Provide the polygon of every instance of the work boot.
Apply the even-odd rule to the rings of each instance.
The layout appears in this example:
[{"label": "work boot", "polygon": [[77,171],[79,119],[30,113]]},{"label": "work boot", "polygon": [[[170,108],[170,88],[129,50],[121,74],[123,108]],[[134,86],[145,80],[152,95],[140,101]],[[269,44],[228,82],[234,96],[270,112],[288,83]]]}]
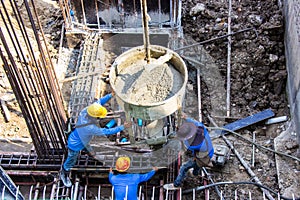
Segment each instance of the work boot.
[{"label": "work boot", "polygon": [[163,188],[166,190],[178,190],[182,187],[178,186],[175,186],[174,183],[171,183],[163,185]]},{"label": "work boot", "polygon": [[71,187],[72,186],[72,182],[70,180],[69,176],[69,172],[67,171],[62,167],[62,169],[60,173],[60,178],[65,186],[67,187]]},{"label": "work boot", "polygon": [[194,178],[192,177],[198,176],[198,172],[195,172],[197,171],[192,168],[188,170],[188,176]]}]

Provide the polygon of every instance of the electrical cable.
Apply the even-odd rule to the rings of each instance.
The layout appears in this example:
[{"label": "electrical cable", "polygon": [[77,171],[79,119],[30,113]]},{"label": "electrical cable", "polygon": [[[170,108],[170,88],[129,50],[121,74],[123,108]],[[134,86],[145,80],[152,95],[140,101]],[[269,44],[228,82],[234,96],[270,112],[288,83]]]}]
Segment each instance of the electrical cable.
[{"label": "electrical cable", "polygon": [[[228,185],[233,184],[237,185],[246,184],[255,185],[262,188],[267,190],[276,195],[278,195],[278,193],[277,193],[271,189],[263,185],[259,184],[255,182],[246,182],[248,181],[236,182],[229,181],[227,182],[220,182],[207,185],[203,186],[198,186],[198,187],[186,190],[183,191],[182,194],[187,194],[193,192],[194,190],[197,191],[203,190],[205,189],[219,185]],[[289,200],[300,200],[300,198],[288,198],[281,195],[280,194],[280,199]]]}]

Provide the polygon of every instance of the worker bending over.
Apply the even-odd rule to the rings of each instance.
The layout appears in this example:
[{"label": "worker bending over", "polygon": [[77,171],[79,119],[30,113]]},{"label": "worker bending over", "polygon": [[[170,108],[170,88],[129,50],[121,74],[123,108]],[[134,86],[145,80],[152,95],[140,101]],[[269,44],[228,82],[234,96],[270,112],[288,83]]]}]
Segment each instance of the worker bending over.
[{"label": "worker bending over", "polygon": [[94,151],[90,145],[90,142],[93,136],[106,136],[115,134],[131,126],[131,122],[124,122],[124,125],[119,126],[112,128],[101,128],[99,122],[99,118],[105,118],[107,114],[107,109],[103,105],[109,101],[113,97],[114,93],[106,95],[87,107],[82,110],[79,114],[76,124],[75,128],[70,134],[68,138],[68,154],[67,158],[63,164],[61,170],[60,177],[63,183],[67,187],[71,187],[72,185],[69,177],[69,173],[71,169],[75,164],[79,155],[80,151],[84,149],[88,151],[89,155],[93,157],[98,160]]},{"label": "worker bending over", "polygon": [[184,150],[185,157],[187,157],[187,161],[181,167],[178,175],[173,183],[164,185],[164,188],[169,190],[174,189],[178,189],[181,185],[189,169],[193,169],[192,172],[193,175],[196,176],[200,173],[201,167],[208,166],[212,167],[213,166],[212,162],[212,158],[214,154],[214,149],[208,131],[205,127],[203,123],[187,117],[186,113],[182,113],[182,118],[186,120],[179,128],[176,133],[177,138],[183,142]]}]

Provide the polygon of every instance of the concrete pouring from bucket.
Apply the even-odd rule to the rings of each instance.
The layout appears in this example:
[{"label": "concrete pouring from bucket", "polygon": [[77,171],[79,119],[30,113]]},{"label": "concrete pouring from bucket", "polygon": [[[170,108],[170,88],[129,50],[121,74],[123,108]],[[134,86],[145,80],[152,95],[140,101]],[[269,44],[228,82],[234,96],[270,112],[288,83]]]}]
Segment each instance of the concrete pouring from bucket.
[{"label": "concrete pouring from bucket", "polygon": [[[112,65],[110,73],[110,83],[112,88],[115,92],[117,101],[122,109],[133,117],[145,120],[157,120],[172,114],[179,109],[182,105],[185,93],[185,89],[188,77],[186,65],[180,56],[175,52],[165,47],[154,45],[150,46],[151,57],[150,64],[146,62],[145,57],[144,46],[135,47],[118,56]],[[170,53],[172,55],[170,59],[159,59],[162,58],[169,57]],[[156,61],[163,60],[160,66]],[[152,68],[147,70],[146,67]],[[153,62],[155,66],[153,67]]]}]

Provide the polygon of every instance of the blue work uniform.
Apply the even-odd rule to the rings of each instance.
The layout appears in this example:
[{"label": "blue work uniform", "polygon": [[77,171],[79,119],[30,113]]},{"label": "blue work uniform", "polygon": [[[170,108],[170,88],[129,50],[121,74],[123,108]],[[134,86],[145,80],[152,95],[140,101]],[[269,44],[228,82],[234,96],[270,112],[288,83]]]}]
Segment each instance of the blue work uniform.
[{"label": "blue work uniform", "polygon": [[[143,182],[147,181],[151,178],[152,178],[155,173],[155,170],[153,170],[149,172],[144,174],[122,174],[114,175],[111,171],[109,174],[109,180],[111,184],[112,184],[114,188],[114,192],[115,200],[125,200],[123,199],[132,200],[137,200],[138,186],[141,182]],[[128,186],[127,193],[126,191],[126,187]]]},{"label": "blue work uniform", "polygon": [[[205,166],[210,160],[213,156],[214,154],[214,150],[212,142],[207,129],[205,128],[204,124],[200,122],[190,118],[187,118],[186,121],[189,122],[193,123],[196,125],[197,129],[195,140],[197,140],[197,138],[202,138],[202,141],[200,142],[196,145],[189,144],[189,140],[184,140],[183,142],[186,149],[191,152],[192,156],[181,167],[179,173],[174,182],[174,186],[176,187],[180,186],[185,177],[188,170],[192,168],[194,169],[193,172],[194,175],[198,175],[201,166]],[[203,129],[203,136],[199,137],[202,132]],[[199,130],[202,129],[201,131]]]},{"label": "blue work uniform", "polygon": [[[108,128],[101,128],[97,119],[88,115],[87,111],[87,107],[86,106],[79,114],[77,120],[76,125],[79,128],[75,128],[70,134],[68,138],[68,156],[66,160],[63,165],[64,169],[68,171],[75,165],[79,152],[85,148],[89,151],[93,151],[89,144],[93,137],[94,136],[106,136],[115,134],[125,129],[123,125],[112,128],[106,129]],[[112,97],[112,94],[108,94],[103,97],[94,102],[103,105],[109,101]],[[85,124],[88,124],[85,126],[81,126]]]}]

